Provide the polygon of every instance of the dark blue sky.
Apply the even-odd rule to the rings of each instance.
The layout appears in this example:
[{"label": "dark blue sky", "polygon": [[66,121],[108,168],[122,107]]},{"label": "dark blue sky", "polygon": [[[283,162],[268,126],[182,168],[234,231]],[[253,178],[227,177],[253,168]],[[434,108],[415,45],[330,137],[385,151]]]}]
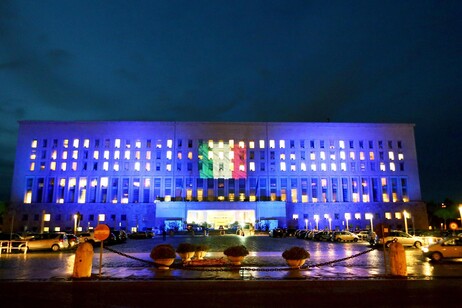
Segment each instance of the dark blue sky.
[{"label": "dark blue sky", "polygon": [[17,1],[1,0],[0,5],[0,187],[0,199],[5,200],[9,194],[19,120],[145,120],[210,121],[307,121],[416,123],[415,127],[423,200],[442,201],[446,196],[462,204],[462,136],[461,131],[462,1],[251,1],[117,1],[58,1]]}]

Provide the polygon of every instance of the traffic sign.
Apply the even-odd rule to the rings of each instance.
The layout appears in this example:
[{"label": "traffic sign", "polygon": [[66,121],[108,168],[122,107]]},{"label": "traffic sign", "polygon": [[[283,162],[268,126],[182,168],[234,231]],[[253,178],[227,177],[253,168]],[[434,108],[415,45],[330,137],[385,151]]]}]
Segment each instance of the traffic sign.
[{"label": "traffic sign", "polygon": [[103,241],[105,240],[109,237],[110,233],[110,228],[105,224],[100,224],[96,226],[94,230],[94,238],[98,240]]}]

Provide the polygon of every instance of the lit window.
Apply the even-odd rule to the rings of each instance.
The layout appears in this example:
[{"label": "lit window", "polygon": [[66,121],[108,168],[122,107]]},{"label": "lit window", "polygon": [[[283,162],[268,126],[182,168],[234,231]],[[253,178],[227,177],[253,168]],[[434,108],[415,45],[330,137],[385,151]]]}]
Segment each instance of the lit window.
[{"label": "lit window", "polygon": [[245,165],[244,164],[240,164],[239,167],[239,171],[245,171]]},{"label": "lit window", "polygon": [[331,152],[330,155],[330,159],[332,160],[336,160],[336,156],[335,152]]},{"label": "lit window", "polygon": [[285,160],[285,155],[286,154],[282,153],[280,155],[280,160]]},{"label": "lit window", "polygon": [[316,165],[317,164],[313,163],[311,165],[311,171],[316,171],[317,167],[316,169]]},{"label": "lit window", "polygon": [[50,170],[54,170],[52,171],[56,170],[56,162],[54,161],[53,160],[50,164]]},{"label": "lit window", "polygon": [[32,139],[31,148],[37,148],[38,142],[35,138],[33,141]]},{"label": "lit window", "polygon": [[146,171],[150,171],[151,169],[151,163],[149,162],[147,162],[145,166]]},{"label": "lit window", "polygon": [[67,151],[63,151],[62,154],[62,159],[67,159],[68,153]]},{"label": "lit window", "polygon": [[284,162],[280,162],[280,171],[286,171],[286,163]]},{"label": "lit window", "polygon": [[295,153],[291,153],[290,156],[290,160],[295,160],[296,158],[296,157]]},{"label": "lit window", "polygon": [[386,171],[386,167],[384,162],[381,162],[380,165],[380,171]]},{"label": "lit window", "polygon": [[67,167],[67,163],[66,162],[62,162],[61,165],[61,171],[66,171]]},{"label": "lit window", "polygon": [[99,151],[97,150],[95,150],[93,154],[93,158],[95,159],[99,159]]},{"label": "lit window", "polygon": [[104,159],[109,159],[110,157],[110,152],[107,150],[106,149],[103,153]]},{"label": "lit window", "polygon": [[345,147],[345,141],[343,140],[339,140],[339,147],[340,149],[344,149]]},{"label": "lit window", "polygon": [[127,139],[125,142],[126,146],[124,146],[128,149],[131,148],[131,144],[130,140]]},{"label": "lit window", "polygon": [[78,150],[74,150],[72,156],[73,159],[78,159]]},{"label": "lit window", "polygon": [[213,140],[209,140],[208,143],[208,147],[212,149],[213,149],[214,145]]},{"label": "lit window", "polygon": [[68,139],[64,139],[63,142],[63,146],[64,148],[68,148],[69,142],[69,140]]},{"label": "lit window", "polygon": [[120,169],[119,163],[117,162],[115,162],[113,166],[113,170],[115,171],[119,171]]},{"label": "lit window", "polygon": [[362,161],[365,160],[365,153],[362,151],[360,151],[359,156],[360,156],[360,160]]},{"label": "lit window", "polygon": [[345,160],[346,158],[346,156],[345,151],[340,151],[340,155],[339,155],[341,160]]},{"label": "lit window", "polygon": [[389,151],[388,154],[389,160],[394,160],[394,152],[393,151]]},{"label": "lit window", "polygon": [[285,148],[285,140],[279,140],[279,148]]},{"label": "lit window", "polygon": [[84,139],[83,147],[85,148],[89,148],[90,140],[88,139]]},{"label": "lit window", "polygon": [[323,171],[327,171],[327,168],[326,163],[321,163],[321,170]]},{"label": "lit window", "polygon": [[171,164],[167,164],[166,167],[166,171],[171,171],[172,169],[172,165]]},{"label": "lit window", "polygon": [[274,149],[275,147],[275,140],[269,140],[269,148]]},{"label": "lit window", "polygon": [[78,170],[77,169],[77,162],[72,162],[72,163],[71,169],[74,171]]},{"label": "lit window", "polygon": [[30,169],[30,171],[34,171],[35,169],[35,162],[31,162],[30,165],[29,171]]},{"label": "lit window", "polygon": [[228,154],[229,158],[230,159],[234,159],[234,152],[229,152],[229,156]]},{"label": "lit window", "polygon": [[395,164],[394,162],[390,162],[389,169],[390,167],[390,171],[396,171]]},{"label": "lit window", "polygon": [[323,151],[321,151],[320,154],[320,158],[321,160],[325,160],[326,158],[325,152]]},{"label": "lit window", "polygon": [[306,171],[306,163],[302,162],[300,166],[301,171]]},{"label": "lit window", "polygon": [[173,144],[173,140],[172,139],[168,139],[167,142],[167,148],[172,148]]},{"label": "lit window", "polygon": [[360,220],[361,218],[361,213],[355,213],[355,219],[356,219]]},{"label": "lit window", "polygon": [[116,150],[115,152],[114,150],[114,159],[120,159],[120,151]]},{"label": "lit window", "polygon": [[404,160],[404,156],[403,153],[399,153],[398,156],[398,160],[401,160],[399,161]]},{"label": "lit window", "polygon": [[218,154],[220,160],[223,160],[224,158],[224,152],[220,151]]},{"label": "lit window", "polygon": [[74,139],[73,142],[73,146],[74,148],[78,148],[79,146],[79,139]]},{"label": "lit window", "polygon": [[129,160],[130,158],[130,150],[126,150],[124,153],[124,159]]},{"label": "lit window", "polygon": [[193,159],[193,154],[190,150],[190,152],[188,152],[188,159],[191,160]]},{"label": "lit window", "polygon": [[314,151],[313,150],[310,154],[310,158],[311,160],[315,160],[316,159],[316,155]]},{"label": "lit window", "polygon": [[32,160],[35,160],[37,155],[36,154],[35,150],[34,149],[30,156],[31,161]]},{"label": "lit window", "polygon": [[250,162],[249,165],[249,170],[251,171],[255,171],[255,162]]},{"label": "lit window", "polygon": [[120,148],[121,140],[119,139],[115,139],[115,142],[114,147],[116,148]]},{"label": "lit window", "polygon": [[146,159],[150,160],[151,158],[151,151],[146,151]]},{"label": "lit window", "polygon": [[140,162],[136,161],[138,162],[135,162],[134,166],[134,170],[136,171],[140,171]]},{"label": "lit window", "polygon": [[109,167],[109,163],[107,162],[103,162],[103,169],[104,171],[108,171]]},{"label": "lit window", "polygon": [[243,149],[244,147],[245,149],[245,145],[244,141],[239,141],[239,148]]},{"label": "lit window", "polygon": [[392,219],[392,214],[389,212],[385,212],[385,219],[389,220]]},{"label": "lit window", "polygon": [[291,164],[291,171],[296,171],[296,165],[295,164]]},{"label": "lit window", "polygon": [[355,152],[350,152],[350,158],[351,160],[355,160]]},{"label": "lit window", "polygon": [[139,149],[140,147],[141,149],[141,142],[142,141],[138,140],[135,142],[135,147]]},{"label": "lit window", "polygon": [[235,140],[231,139],[229,141],[229,146],[230,148],[234,148],[234,141]]},{"label": "lit window", "polygon": [[169,160],[173,159],[172,158],[172,151],[168,150],[166,153],[166,158]]},{"label": "lit window", "polygon": [[341,171],[346,171],[347,167],[346,169],[346,164],[347,163],[343,162],[340,164],[340,167]]},{"label": "lit window", "polygon": [[331,170],[333,171],[337,171],[337,167],[336,163],[331,163]]},{"label": "lit window", "polygon": [[370,161],[375,160],[375,153],[372,151],[370,151],[369,154],[369,159],[372,160]]},{"label": "lit window", "polygon": [[265,147],[265,140],[259,140],[259,147],[262,149],[266,148]]},{"label": "lit window", "polygon": [[213,159],[213,151],[209,151],[208,154],[208,159]]},{"label": "lit window", "polygon": [[255,146],[255,142],[253,141],[249,141],[249,148],[253,149]]}]

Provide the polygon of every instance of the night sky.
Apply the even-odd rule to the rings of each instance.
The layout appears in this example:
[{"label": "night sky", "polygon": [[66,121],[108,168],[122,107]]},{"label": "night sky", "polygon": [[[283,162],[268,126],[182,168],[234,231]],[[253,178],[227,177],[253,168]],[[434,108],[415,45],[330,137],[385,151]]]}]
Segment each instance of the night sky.
[{"label": "night sky", "polygon": [[92,0],[66,1],[18,1],[0,0],[0,200],[9,200],[19,120],[141,120],[180,121],[258,121],[415,123],[416,142],[423,200],[439,202],[448,197],[462,204],[462,136],[461,131],[462,1],[251,1],[170,1],[96,1]]}]

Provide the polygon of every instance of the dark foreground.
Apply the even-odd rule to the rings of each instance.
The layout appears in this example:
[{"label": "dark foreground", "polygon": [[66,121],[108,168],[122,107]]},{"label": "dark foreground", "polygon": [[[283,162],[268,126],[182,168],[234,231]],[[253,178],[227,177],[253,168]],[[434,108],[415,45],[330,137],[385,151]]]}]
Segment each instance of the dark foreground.
[{"label": "dark foreground", "polygon": [[450,278],[425,281],[402,279],[369,280],[273,281],[103,281],[94,280],[88,281],[28,282],[0,282],[0,296],[3,307],[154,307],[159,305],[173,307],[241,307],[306,307],[315,305],[321,307],[440,307],[450,304],[452,308],[460,305],[461,301],[462,280]]}]

